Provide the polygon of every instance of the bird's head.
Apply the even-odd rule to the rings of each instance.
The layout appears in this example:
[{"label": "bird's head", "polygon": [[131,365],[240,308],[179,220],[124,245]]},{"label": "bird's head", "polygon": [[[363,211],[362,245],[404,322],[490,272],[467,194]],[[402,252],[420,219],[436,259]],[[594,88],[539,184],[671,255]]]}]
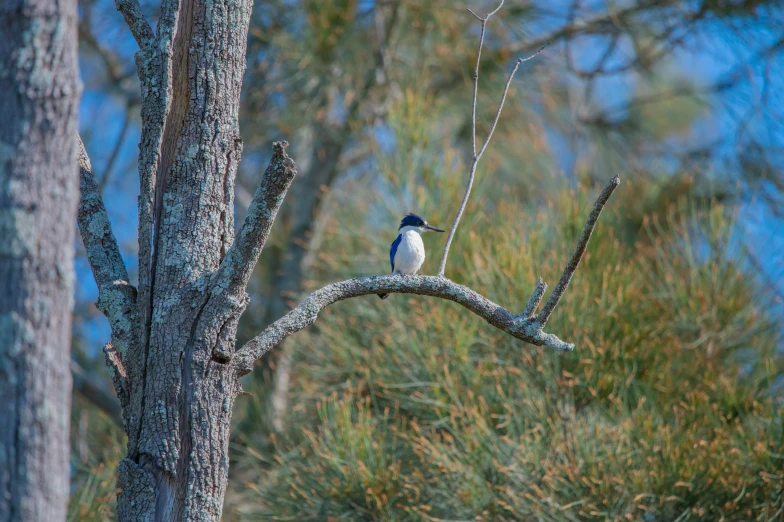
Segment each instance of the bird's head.
[{"label": "bird's head", "polygon": [[410,227],[421,234],[426,231],[445,232],[445,231],[436,227],[429,225],[424,219],[417,215],[412,213],[410,213],[402,219],[398,230],[402,233],[404,228]]}]

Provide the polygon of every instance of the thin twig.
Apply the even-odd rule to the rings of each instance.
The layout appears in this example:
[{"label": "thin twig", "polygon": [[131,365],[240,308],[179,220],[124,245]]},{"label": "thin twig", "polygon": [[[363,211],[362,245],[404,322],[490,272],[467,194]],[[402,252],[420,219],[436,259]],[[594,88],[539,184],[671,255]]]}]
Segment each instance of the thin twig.
[{"label": "thin twig", "polygon": [[492,16],[500,10],[504,4],[505,0],[501,0],[500,4],[493,11],[489,13],[484,17],[481,17],[475,12],[471,9],[467,7],[465,9],[480,21],[484,23]]},{"label": "thin twig", "polygon": [[477,157],[476,142],[476,110],[478,90],[479,69],[484,39],[486,30],[486,26],[489,18],[499,11],[504,4],[504,0],[502,0],[495,10],[489,13],[483,18],[479,16],[469,8],[465,9],[482,23],[474,74],[474,84],[472,104],[472,157]]},{"label": "thin twig", "polygon": [[485,18],[486,21],[488,19],[495,14],[502,8],[504,4],[504,0],[501,0],[501,1],[497,8],[488,14]]},{"label": "thin twig", "polygon": [[547,287],[547,284],[540,278],[534,291],[530,297],[522,314],[523,317],[527,318],[532,317],[535,313],[537,308],[541,302]]},{"label": "thin twig", "polygon": [[477,160],[481,158],[487,147],[499,121],[509,88],[516,72],[521,64],[532,59],[538,55],[542,50],[548,46],[550,42],[548,42],[529,57],[525,58],[518,58],[514,67],[510,74],[506,83],[496,115],[488,135],[477,157]]},{"label": "thin twig", "polygon": [[485,20],[474,12],[474,11],[469,8],[466,8],[466,10],[470,13],[476,18],[480,21],[484,22]]},{"label": "thin twig", "polygon": [[478,93],[478,88],[479,70],[481,55],[486,28],[487,19],[483,19],[481,29],[480,38],[474,75],[474,84],[472,104],[472,158],[477,159],[476,134],[476,109]]},{"label": "thin twig", "polygon": [[614,176],[602,191],[598,197],[579,237],[576,249],[567,264],[557,285],[545,304],[541,312],[537,317],[537,321],[543,326],[545,325],[567,288],[585,252],[592,233],[595,227],[601,212],[604,206],[614,191],[620,183],[619,176]]},{"label": "thin twig", "polygon": [[467,204],[474,179],[478,160],[475,156],[472,161],[467,188],[457,214],[453,223],[446,241],[437,275],[440,277],[444,277],[447,258],[450,247],[458,225]]},{"label": "thin twig", "polygon": [[466,190],[447,238],[437,274],[440,278],[444,276],[449,251],[458,226],[467,205],[475,177],[478,162],[485,151],[496,128],[512,81],[521,63],[530,60],[539,54],[550,42],[545,43],[537,52],[526,58],[519,58],[509,75],[493,122],[487,137],[478,153],[476,143],[476,110],[478,90],[479,67],[486,26],[488,19],[500,10],[504,3],[502,0],[498,7],[483,18],[479,17],[476,13],[467,8],[470,13],[482,22],[477,57],[474,74],[474,84],[472,104],[472,158]]}]

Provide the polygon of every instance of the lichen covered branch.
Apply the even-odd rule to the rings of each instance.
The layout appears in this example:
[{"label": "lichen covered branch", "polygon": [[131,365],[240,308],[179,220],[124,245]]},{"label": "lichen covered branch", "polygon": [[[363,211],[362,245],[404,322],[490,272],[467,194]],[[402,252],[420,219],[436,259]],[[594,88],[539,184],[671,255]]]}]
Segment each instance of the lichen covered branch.
[{"label": "lichen covered branch", "polygon": [[[80,174],[80,198],[77,215],[77,222],[90,266],[98,288],[99,295],[96,306],[107,318],[110,324],[112,342],[106,346],[112,347],[114,360],[121,361],[131,353],[135,344],[135,330],[139,318],[137,304],[137,291],[130,283],[126,267],[122,258],[88,157],[80,137],[77,134]],[[128,403],[127,376],[124,369],[114,363],[111,367],[116,392],[119,397],[124,416],[128,413],[125,409]]]},{"label": "lichen covered branch", "polygon": [[465,210],[474,180],[478,161],[478,159],[475,155],[470,168],[468,184],[462,201],[454,220],[451,228],[447,237],[441,260],[439,265],[438,274],[439,277],[444,277],[449,250],[461,218]]},{"label": "lichen covered branch", "polygon": [[77,216],[77,221],[86,252],[87,257],[98,288],[99,296],[96,306],[108,319],[111,327],[113,344],[122,355],[126,353],[132,342],[132,333],[137,320],[136,303],[136,289],[130,284],[127,270],[121,255],[88,157],[81,139],[77,135],[80,173],[80,198]]},{"label": "lichen covered branch", "polygon": [[533,316],[536,312],[537,308],[541,302],[547,287],[547,284],[540,278],[535,289],[529,299],[524,310],[523,315],[525,317],[529,317]]},{"label": "lichen covered branch", "polygon": [[131,32],[138,44],[140,48],[143,48],[152,41],[154,35],[151,27],[142,12],[139,0],[116,0],[116,5],[117,9],[123,16]]},{"label": "lichen covered branch", "polygon": [[242,226],[234,242],[222,262],[214,280],[216,291],[228,290],[232,295],[243,292],[267,239],[277,213],[296,174],[296,168],[292,159],[286,154],[285,149],[289,144],[285,141],[273,143],[273,155],[252,201]]},{"label": "lichen covered branch", "polygon": [[598,197],[579,237],[576,249],[567,264],[557,285],[548,299],[539,315],[538,313],[537,320],[543,325],[545,325],[567,288],[587,248],[588,243],[604,206],[620,183],[619,176],[614,176],[602,191]]},{"label": "lichen covered branch", "polygon": [[472,290],[443,277],[386,275],[356,278],[328,285],[311,294],[295,308],[268,327],[259,335],[244,345],[235,355],[233,363],[240,374],[249,373],[257,359],[288,336],[313,324],[321,310],[333,303],[350,298],[381,293],[405,293],[430,296],[450,300],[466,308],[497,328],[523,341],[540,346],[547,346],[558,351],[571,351],[575,346],[561,340],[556,336],[543,332],[536,318],[512,313]]},{"label": "lichen covered branch", "polygon": [[575,345],[563,341],[556,336],[544,332],[543,328],[566,289],[585,251],[602,209],[620,182],[616,175],[601,192],[587,220],[575,250],[556,288],[539,314],[535,314],[547,288],[546,283],[540,278],[522,314],[513,314],[474,291],[444,277],[387,275],[356,278],[328,285],[312,293],[290,312],[276,321],[235,353],[232,363],[239,374],[243,375],[250,372],[255,361],[287,337],[315,323],[320,312],[330,304],[350,298],[381,293],[404,293],[430,296],[450,300],[459,304],[484,319],[493,326],[523,341],[539,346],[546,346],[558,351],[572,351]]}]

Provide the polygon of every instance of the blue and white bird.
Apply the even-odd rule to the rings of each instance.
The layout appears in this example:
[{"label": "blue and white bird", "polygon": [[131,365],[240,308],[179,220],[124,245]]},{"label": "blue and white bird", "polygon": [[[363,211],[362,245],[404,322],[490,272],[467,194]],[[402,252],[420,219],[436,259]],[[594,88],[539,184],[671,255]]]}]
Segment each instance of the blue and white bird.
[{"label": "blue and white bird", "polygon": [[[399,234],[390,247],[390,262],[393,274],[410,275],[416,274],[421,267],[425,259],[425,250],[421,235],[425,231],[445,232],[445,231],[430,225],[422,218],[415,214],[411,213],[402,218],[399,228]],[[378,294],[381,299],[386,299],[389,294]]]}]

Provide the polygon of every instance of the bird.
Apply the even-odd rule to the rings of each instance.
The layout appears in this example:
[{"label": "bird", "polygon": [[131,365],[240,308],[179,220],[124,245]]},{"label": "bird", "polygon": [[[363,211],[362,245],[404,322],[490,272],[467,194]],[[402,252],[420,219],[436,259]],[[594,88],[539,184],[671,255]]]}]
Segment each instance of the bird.
[{"label": "bird", "polygon": [[[425,250],[421,235],[425,231],[445,232],[445,230],[429,225],[423,218],[413,213],[409,213],[401,220],[397,237],[391,245],[390,250],[390,262],[393,275],[411,275],[416,274],[423,264],[425,257]],[[387,293],[377,294],[381,299],[385,299],[390,295]]]}]

